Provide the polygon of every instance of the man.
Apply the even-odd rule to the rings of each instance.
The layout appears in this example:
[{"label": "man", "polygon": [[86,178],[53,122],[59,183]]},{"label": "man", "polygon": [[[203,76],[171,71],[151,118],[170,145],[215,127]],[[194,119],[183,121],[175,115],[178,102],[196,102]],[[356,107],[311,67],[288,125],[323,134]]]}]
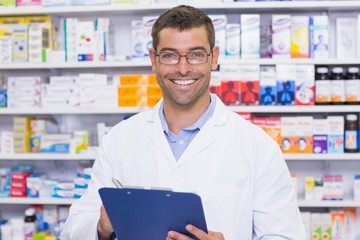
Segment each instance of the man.
[{"label": "man", "polygon": [[[65,239],[111,239],[113,230],[97,192],[100,187],[112,187],[111,177],[118,178],[123,185],[160,187],[171,188],[176,191],[195,192],[200,195],[203,203],[207,224],[210,230],[208,234],[191,225],[187,225],[186,229],[200,240],[292,239],[301,240],[305,239],[304,229],[296,203],[295,193],[287,167],[277,144],[259,128],[246,121],[234,112],[229,111],[217,97],[209,94],[209,85],[211,70],[217,69],[219,48],[214,45],[215,39],[214,29],[210,18],[198,9],[188,6],[178,6],[161,15],[152,28],[153,48],[149,52],[153,71],[163,92],[163,99],[152,110],[140,113],[116,125],[104,138],[99,157],[94,163],[92,177],[88,190],[71,208],[64,232]],[[190,240],[186,236],[174,231],[169,231],[166,240]]]}]

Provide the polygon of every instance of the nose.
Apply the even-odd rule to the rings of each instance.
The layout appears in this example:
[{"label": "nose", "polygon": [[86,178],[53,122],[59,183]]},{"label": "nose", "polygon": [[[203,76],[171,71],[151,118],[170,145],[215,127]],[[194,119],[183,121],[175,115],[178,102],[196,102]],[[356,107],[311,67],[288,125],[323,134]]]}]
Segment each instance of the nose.
[{"label": "nose", "polygon": [[177,70],[181,75],[185,75],[190,72],[191,72],[192,67],[187,61],[186,56],[182,55],[181,54],[180,59],[178,64],[176,64],[177,68]]}]

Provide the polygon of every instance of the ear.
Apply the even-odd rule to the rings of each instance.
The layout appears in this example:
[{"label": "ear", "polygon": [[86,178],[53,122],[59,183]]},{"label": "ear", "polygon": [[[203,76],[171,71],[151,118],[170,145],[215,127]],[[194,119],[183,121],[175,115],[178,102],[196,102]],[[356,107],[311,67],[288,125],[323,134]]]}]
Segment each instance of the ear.
[{"label": "ear", "polygon": [[154,48],[150,48],[149,51],[149,55],[151,62],[152,68],[152,72],[156,72],[156,53]]},{"label": "ear", "polygon": [[211,66],[211,70],[213,71],[217,70],[218,66],[219,51],[219,47],[215,45],[213,48],[212,53]]}]

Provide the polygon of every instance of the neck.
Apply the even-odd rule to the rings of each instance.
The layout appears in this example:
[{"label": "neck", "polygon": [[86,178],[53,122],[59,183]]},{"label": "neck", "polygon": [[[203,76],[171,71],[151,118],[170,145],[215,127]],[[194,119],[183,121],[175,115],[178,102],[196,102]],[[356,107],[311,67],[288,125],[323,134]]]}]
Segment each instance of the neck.
[{"label": "neck", "polygon": [[164,114],[169,127],[169,129],[172,133],[177,134],[179,133],[181,129],[189,127],[195,123],[202,115],[206,111],[210,104],[211,99],[210,94],[205,97],[201,99],[194,104],[189,106],[182,106],[176,105],[164,99]]}]

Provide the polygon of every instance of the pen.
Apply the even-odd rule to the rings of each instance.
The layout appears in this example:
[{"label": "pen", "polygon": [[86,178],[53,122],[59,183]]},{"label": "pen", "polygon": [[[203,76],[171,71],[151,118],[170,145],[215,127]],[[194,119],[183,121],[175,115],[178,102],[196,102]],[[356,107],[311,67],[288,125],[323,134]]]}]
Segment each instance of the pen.
[{"label": "pen", "polygon": [[112,181],[116,187],[117,188],[123,188],[123,186],[120,182],[120,181],[114,178],[112,178]]}]

